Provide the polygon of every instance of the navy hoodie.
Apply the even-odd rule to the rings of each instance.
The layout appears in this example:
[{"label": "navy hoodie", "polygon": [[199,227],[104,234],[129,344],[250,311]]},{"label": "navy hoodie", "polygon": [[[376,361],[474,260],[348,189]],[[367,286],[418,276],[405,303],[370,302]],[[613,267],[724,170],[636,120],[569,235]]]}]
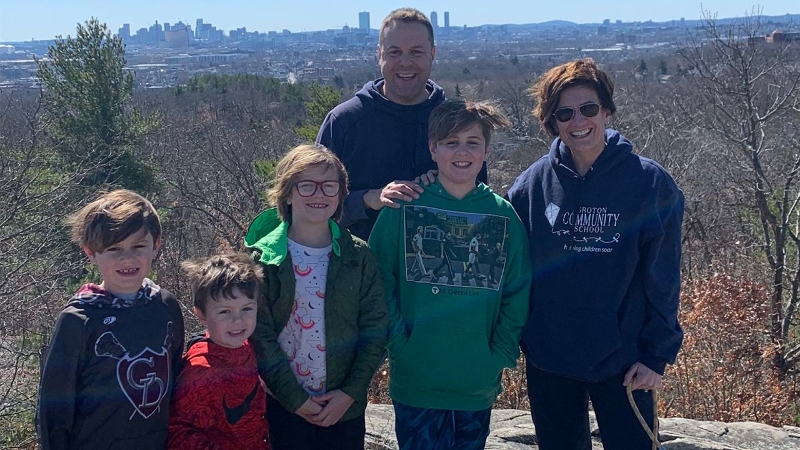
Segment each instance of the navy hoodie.
[{"label": "navy hoodie", "polygon": [[560,139],[555,139],[549,152],[519,176],[507,195],[529,233],[533,274],[530,315],[520,344],[529,361],[541,370],[588,381],[600,381],[624,372],[634,363],[640,362],[662,375],[667,363],[674,362],[684,336],[677,320],[680,285],[681,226],[685,198],[669,174],[654,161],[634,154],[632,144],[616,131],[606,130],[607,146],[584,177],[576,173],[568,150]]},{"label": "navy hoodie", "polygon": [[[340,223],[361,239],[367,239],[379,212],[364,208],[363,197],[366,190],[379,189],[396,180],[410,180],[437,167],[430,155],[427,138],[429,117],[433,109],[445,100],[444,91],[431,80],[427,80],[428,99],[416,105],[400,105],[389,100],[380,92],[385,81],[381,78],[369,82],[352,98],[339,105],[329,112],[317,136],[317,142],[332,150],[342,161],[348,171],[350,183],[350,195],[345,201],[343,216]],[[485,165],[477,180],[487,183],[487,178]]]}]

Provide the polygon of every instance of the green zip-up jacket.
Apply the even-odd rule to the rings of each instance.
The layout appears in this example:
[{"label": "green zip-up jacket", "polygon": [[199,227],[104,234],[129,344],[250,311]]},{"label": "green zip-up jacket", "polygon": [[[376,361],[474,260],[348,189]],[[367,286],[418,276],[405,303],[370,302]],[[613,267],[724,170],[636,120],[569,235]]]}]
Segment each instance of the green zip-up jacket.
[{"label": "green zip-up jacket", "polygon": [[[438,182],[428,186],[418,199],[411,203],[403,203],[400,209],[385,208],[381,211],[369,241],[381,267],[390,315],[389,333],[390,395],[397,402],[413,407],[452,410],[476,411],[490,408],[501,390],[501,375],[504,367],[514,367],[519,354],[518,341],[528,317],[531,270],[527,233],[511,205],[481,183],[461,200],[451,197]],[[412,238],[420,233],[423,245],[412,246]],[[490,259],[490,248],[501,253],[499,258]],[[453,251],[444,253],[442,242],[446,242]]]},{"label": "green zip-up jacket", "polygon": [[[367,244],[330,220],[330,226],[333,238],[333,251],[328,268],[324,309],[325,314],[327,391],[340,390],[355,400],[341,420],[347,420],[363,414],[367,403],[367,392],[372,376],[383,359],[386,340],[387,308],[377,263]],[[265,278],[264,296],[259,304],[257,326],[251,338],[258,359],[259,373],[276,399],[289,411],[296,411],[309,397],[308,393],[300,386],[277,339],[290,317],[294,305],[295,278],[291,257],[288,253],[287,240],[289,224],[280,220],[275,209],[270,209],[257,216],[251,224],[245,239],[246,248],[252,252],[252,258],[263,265]]]}]

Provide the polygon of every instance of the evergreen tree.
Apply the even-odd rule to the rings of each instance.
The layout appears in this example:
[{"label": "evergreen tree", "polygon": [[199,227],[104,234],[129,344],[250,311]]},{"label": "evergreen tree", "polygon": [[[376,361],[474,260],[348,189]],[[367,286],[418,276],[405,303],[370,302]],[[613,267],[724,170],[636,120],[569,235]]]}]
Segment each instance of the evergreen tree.
[{"label": "evergreen tree", "polygon": [[659,62],[659,71],[662,75],[666,75],[668,72],[668,68],[667,63],[662,57]]},{"label": "evergreen tree", "polygon": [[133,75],[125,69],[125,50],[120,37],[113,35],[106,25],[93,18],[77,28],[75,37],[57,38],[54,45],[48,48],[47,60],[38,60],[38,76],[42,82],[48,133],[53,140],[54,147],[68,167],[81,166],[90,173],[84,184],[93,187],[109,184],[146,192],[155,190],[153,172],[141,158],[135,155],[135,151],[147,134],[157,126],[156,116],[143,117],[134,111],[131,105],[133,89]]},{"label": "evergreen tree", "polygon": [[339,91],[329,86],[323,86],[316,82],[312,82],[308,87],[307,92],[307,99],[304,103],[307,118],[304,124],[300,127],[296,129],[297,134],[304,140],[308,142],[315,142],[318,131],[329,111],[338,105],[341,95]]}]

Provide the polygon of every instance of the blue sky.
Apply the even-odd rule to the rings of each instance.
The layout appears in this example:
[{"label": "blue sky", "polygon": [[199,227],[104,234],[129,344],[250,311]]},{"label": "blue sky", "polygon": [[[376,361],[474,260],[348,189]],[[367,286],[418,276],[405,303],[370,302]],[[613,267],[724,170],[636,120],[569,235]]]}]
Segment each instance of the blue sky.
[{"label": "blue sky", "polygon": [[[358,11],[370,11],[372,28],[377,28],[383,17],[396,7],[413,6],[428,14],[435,9],[439,14],[439,24],[443,23],[443,11],[450,11],[451,26],[514,23],[535,23],[553,20],[567,20],[580,23],[600,22],[604,19],[631,21],[663,21],[682,18],[699,19],[704,9],[721,17],[738,17],[750,12],[756,4],[749,0],[676,0],[658,1],[636,0],[582,0],[560,1],[512,0],[451,0],[413,1],[406,3],[358,0],[0,0],[0,42],[52,38],[56,35],[74,34],[76,24],[95,16],[115,30],[123,23],[130,23],[132,30],[148,26],[155,21],[174,23],[180,20],[193,25],[198,17],[227,31],[244,25],[249,30],[266,31],[288,29],[294,32],[338,28],[358,25]],[[800,3],[796,0],[770,0],[763,10],[764,15],[800,14]]]}]

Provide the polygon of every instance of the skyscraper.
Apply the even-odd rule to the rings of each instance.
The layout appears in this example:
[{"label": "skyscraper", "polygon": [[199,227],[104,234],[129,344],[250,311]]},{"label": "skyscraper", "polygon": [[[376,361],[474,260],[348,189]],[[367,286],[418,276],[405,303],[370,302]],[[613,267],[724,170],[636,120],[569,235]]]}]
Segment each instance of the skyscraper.
[{"label": "skyscraper", "polygon": [[130,24],[125,23],[121,28],[120,28],[118,33],[120,37],[120,38],[126,41],[130,39],[131,38],[130,29]]},{"label": "skyscraper", "polygon": [[449,31],[450,25],[450,15],[448,11],[445,11],[444,14],[444,26],[445,30]]},{"label": "skyscraper", "polygon": [[203,19],[201,18],[196,20],[196,24],[195,33],[195,37],[200,40],[203,27]]},{"label": "skyscraper", "polygon": [[158,46],[159,42],[162,38],[162,26],[156,21],[154,25],[150,27],[151,40],[152,39],[153,39],[152,43]]},{"label": "skyscraper", "polygon": [[436,11],[432,11],[430,15],[430,20],[432,25],[434,29],[438,28],[438,15]]},{"label": "skyscraper", "polygon": [[368,12],[360,12],[359,15],[359,29],[363,31],[369,31],[370,27],[370,13]]}]

